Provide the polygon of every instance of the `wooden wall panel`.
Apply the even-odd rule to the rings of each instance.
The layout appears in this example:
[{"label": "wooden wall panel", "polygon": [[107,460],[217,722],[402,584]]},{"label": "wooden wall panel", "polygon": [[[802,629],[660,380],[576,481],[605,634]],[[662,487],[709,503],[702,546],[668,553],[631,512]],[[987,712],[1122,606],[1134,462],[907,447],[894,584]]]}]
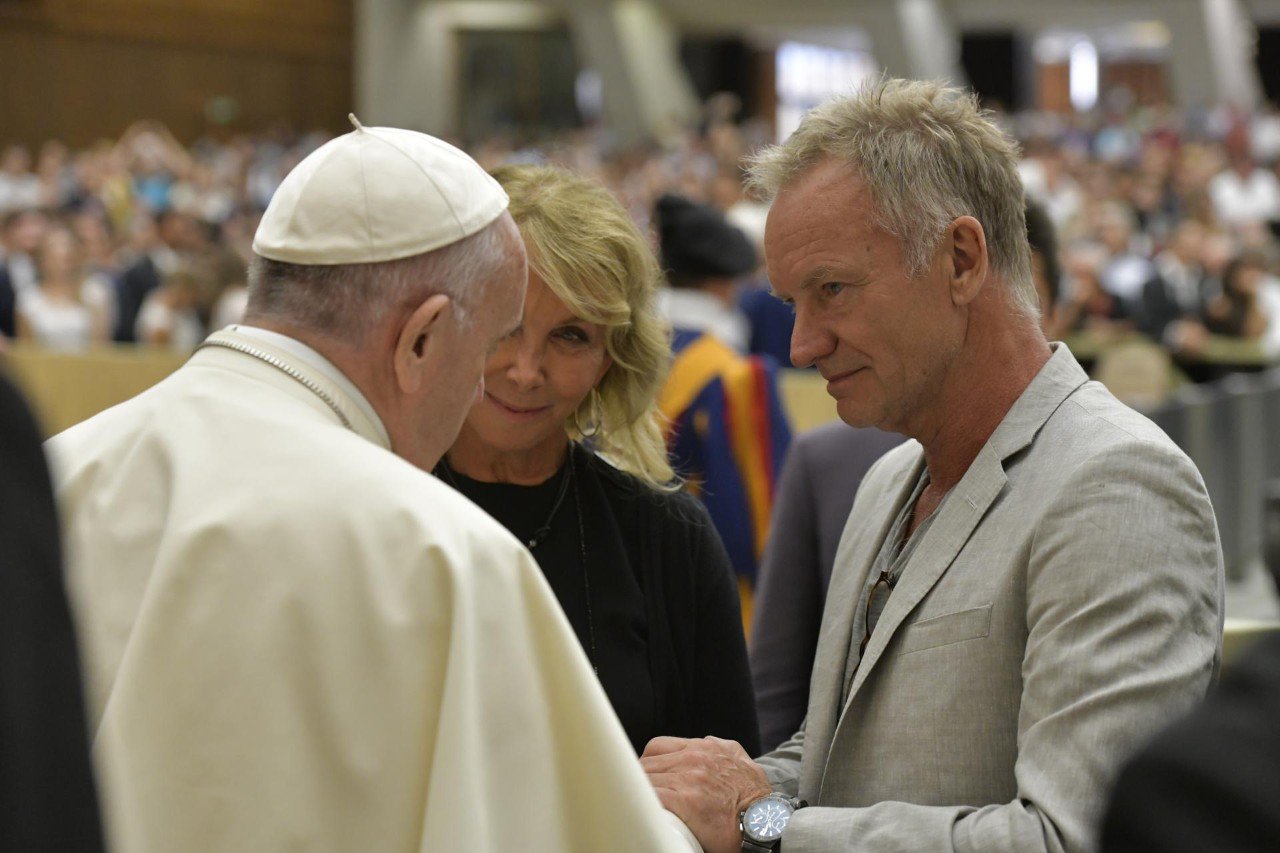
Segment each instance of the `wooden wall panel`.
[{"label": "wooden wall panel", "polygon": [[1072,111],[1070,96],[1069,67],[1068,63],[1041,63],[1036,66],[1036,87],[1035,108],[1052,112],[1067,113]]},{"label": "wooden wall panel", "polygon": [[1162,61],[1132,60],[1105,63],[1102,69],[1102,89],[1104,93],[1122,87],[1129,91],[1138,105],[1149,106],[1169,103],[1171,99],[1168,70],[1166,64]]},{"label": "wooden wall panel", "polygon": [[[80,147],[102,137],[115,138],[134,120],[151,117],[165,122],[179,138],[189,142],[204,133],[262,129],[282,120],[300,129],[342,130],[352,103],[352,0],[37,0],[0,0],[0,144],[19,140],[33,146],[54,137]],[[208,101],[216,97],[232,97],[240,107],[234,122],[225,128],[210,123],[204,113]]]}]

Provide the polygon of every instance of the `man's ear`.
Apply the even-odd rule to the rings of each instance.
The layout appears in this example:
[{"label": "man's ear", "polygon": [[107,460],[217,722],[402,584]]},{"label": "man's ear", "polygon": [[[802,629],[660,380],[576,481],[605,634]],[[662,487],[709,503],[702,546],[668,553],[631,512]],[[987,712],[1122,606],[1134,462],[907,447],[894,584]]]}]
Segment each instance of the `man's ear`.
[{"label": "man's ear", "polygon": [[431,365],[428,355],[433,351],[432,343],[437,342],[452,309],[452,299],[446,294],[433,294],[417,307],[404,324],[396,341],[394,353],[394,370],[398,389],[403,393],[415,393],[419,391],[430,373]]},{"label": "man's ear", "polygon": [[953,221],[948,229],[947,242],[948,256],[946,260],[950,282],[951,300],[957,307],[971,303],[978,295],[987,278],[989,257],[984,230],[980,222],[972,216],[962,216]]}]

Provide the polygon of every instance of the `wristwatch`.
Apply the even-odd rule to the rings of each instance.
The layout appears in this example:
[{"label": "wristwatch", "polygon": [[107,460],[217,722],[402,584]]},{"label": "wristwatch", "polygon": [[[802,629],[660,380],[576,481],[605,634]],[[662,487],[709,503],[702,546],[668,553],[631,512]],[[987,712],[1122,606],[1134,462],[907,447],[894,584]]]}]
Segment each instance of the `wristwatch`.
[{"label": "wristwatch", "polygon": [[755,800],[740,814],[739,823],[743,836],[742,849],[743,853],[765,853],[779,849],[782,834],[795,810],[806,805],[803,801],[789,799],[779,794],[773,793]]}]

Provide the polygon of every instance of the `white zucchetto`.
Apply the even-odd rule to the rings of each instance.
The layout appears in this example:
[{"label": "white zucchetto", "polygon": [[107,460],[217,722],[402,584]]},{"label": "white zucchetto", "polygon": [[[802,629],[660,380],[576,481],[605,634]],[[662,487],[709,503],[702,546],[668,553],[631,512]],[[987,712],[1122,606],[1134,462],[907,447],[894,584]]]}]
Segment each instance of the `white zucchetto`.
[{"label": "white zucchetto", "polygon": [[471,157],[453,146],[426,134],[398,128],[361,126],[352,115],[355,130],[328,142],[303,159],[284,179],[268,205],[255,234],[253,250],[264,258],[301,265],[327,265],[383,262],[409,257],[444,247],[480,231],[501,215],[509,203],[506,193]]}]

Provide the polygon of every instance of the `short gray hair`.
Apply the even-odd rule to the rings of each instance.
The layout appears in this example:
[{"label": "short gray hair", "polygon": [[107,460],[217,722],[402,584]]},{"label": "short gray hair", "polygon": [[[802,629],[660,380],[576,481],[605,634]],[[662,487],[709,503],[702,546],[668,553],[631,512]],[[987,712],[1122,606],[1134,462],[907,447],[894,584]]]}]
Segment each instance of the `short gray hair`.
[{"label": "short gray hair", "polygon": [[484,284],[511,260],[507,232],[515,230],[505,215],[477,233],[440,249],[401,259],[383,262],[333,265],[299,265],[253,256],[248,269],[249,302],[246,314],[280,319],[326,335],[350,341],[362,341],[366,333],[390,316],[411,310],[435,293],[450,295],[461,322],[470,323],[472,307],[484,298]]},{"label": "short gray hair", "polygon": [[876,208],[876,224],[901,242],[911,276],[922,274],[946,226],[959,216],[971,215],[983,225],[993,269],[1007,281],[1013,305],[1035,317],[1040,312],[1032,278],[1017,145],[1000,130],[972,93],[936,82],[884,79],[866,84],[853,95],[833,99],[809,111],[786,142],[764,149],[749,161],[749,182],[768,199],[800,174],[830,156],[852,167],[865,184]]}]

